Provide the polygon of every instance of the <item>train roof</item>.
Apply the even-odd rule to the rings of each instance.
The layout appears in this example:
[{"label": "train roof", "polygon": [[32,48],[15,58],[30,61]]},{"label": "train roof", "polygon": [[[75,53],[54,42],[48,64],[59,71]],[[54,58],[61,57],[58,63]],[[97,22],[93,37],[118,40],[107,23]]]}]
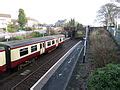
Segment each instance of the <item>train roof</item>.
[{"label": "train roof", "polygon": [[58,37],[61,37],[61,35],[54,35],[52,36],[48,36],[44,37],[34,38],[22,40],[17,40],[5,42],[1,42],[0,44],[10,46],[8,47],[12,48],[23,46],[28,45],[35,43],[47,41]]},{"label": "train roof", "polygon": [[1,42],[0,44],[6,45],[10,47],[11,48],[19,47],[22,46],[29,45],[35,43],[41,42],[49,40],[54,39],[53,37],[40,37],[38,38],[34,38],[22,40],[17,40],[5,42]]},{"label": "train roof", "polygon": [[56,38],[65,37],[65,36],[61,34],[62,35],[56,35],[48,36],[46,37],[51,37]]},{"label": "train roof", "polygon": [[65,37],[65,35],[61,35],[63,34],[59,35],[53,35],[53,37]]},{"label": "train roof", "polygon": [[5,50],[5,48],[0,46],[0,51],[1,51]]}]

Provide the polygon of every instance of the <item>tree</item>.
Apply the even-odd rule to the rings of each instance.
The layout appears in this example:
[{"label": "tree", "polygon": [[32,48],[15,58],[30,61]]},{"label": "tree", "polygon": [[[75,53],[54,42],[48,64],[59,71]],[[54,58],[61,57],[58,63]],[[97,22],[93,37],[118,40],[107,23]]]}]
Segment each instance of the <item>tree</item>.
[{"label": "tree", "polygon": [[75,19],[71,19],[69,22],[70,27],[75,27]]},{"label": "tree", "polygon": [[27,22],[27,19],[23,9],[19,9],[18,22],[21,30],[22,29],[23,30]]},{"label": "tree", "polygon": [[72,19],[64,25],[64,29],[68,31],[72,31],[75,30],[76,24],[75,19]]},{"label": "tree", "polygon": [[79,23],[77,23],[76,28],[78,30],[84,30],[83,25]]},{"label": "tree", "polygon": [[120,3],[120,0],[116,0],[114,1]]},{"label": "tree", "polygon": [[78,22],[75,21],[75,19],[72,19],[64,25],[64,29],[67,31],[72,31],[83,30],[83,25]]},{"label": "tree", "polygon": [[8,24],[7,29],[8,32],[16,32],[16,31],[18,28],[18,26],[14,24]]},{"label": "tree", "polygon": [[116,17],[120,11],[120,7],[119,7],[116,5],[112,3],[108,3],[104,5],[103,5],[98,12],[98,16],[97,17],[99,21],[100,19],[100,23],[101,21],[104,25],[109,26],[115,26],[116,20],[115,22]]},{"label": "tree", "polygon": [[[84,34],[84,30],[83,25],[75,21],[75,19],[72,19],[64,25],[64,29],[67,33],[68,31],[68,36],[71,37],[76,37],[77,33],[81,33]],[[82,36],[83,36],[83,35],[82,34]]]}]

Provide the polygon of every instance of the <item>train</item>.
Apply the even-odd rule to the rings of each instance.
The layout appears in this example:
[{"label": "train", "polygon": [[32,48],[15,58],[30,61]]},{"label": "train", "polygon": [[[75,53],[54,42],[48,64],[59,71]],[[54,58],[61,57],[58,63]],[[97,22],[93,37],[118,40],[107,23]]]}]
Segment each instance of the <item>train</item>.
[{"label": "train", "polygon": [[63,45],[65,36],[63,35],[53,35],[55,36],[50,36],[35,38],[33,38],[25,40],[19,40],[4,42],[0,42],[0,73],[1,73],[12,70],[12,69],[17,68],[24,63],[29,61],[33,58],[38,58],[41,54],[48,53],[55,49],[59,46]]}]

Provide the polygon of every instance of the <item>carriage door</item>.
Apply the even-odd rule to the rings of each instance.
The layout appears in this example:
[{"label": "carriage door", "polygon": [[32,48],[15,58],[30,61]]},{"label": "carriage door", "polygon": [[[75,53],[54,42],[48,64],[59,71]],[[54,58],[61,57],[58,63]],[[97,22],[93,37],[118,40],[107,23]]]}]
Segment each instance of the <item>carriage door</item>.
[{"label": "carriage door", "polygon": [[40,54],[43,54],[45,51],[45,43],[43,42],[41,43],[40,44]]}]

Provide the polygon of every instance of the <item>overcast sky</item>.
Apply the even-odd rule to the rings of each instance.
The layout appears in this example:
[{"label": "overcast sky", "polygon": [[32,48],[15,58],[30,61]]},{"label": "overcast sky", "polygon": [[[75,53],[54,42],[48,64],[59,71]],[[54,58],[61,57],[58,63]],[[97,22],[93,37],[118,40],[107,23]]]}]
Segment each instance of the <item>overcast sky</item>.
[{"label": "overcast sky", "polygon": [[17,18],[19,8],[25,9],[24,10],[27,17],[31,17],[36,19],[42,23],[54,23],[58,20],[63,19],[67,19],[74,18],[81,23],[85,25],[90,25],[95,23],[96,13],[97,11],[101,6],[102,5],[109,2],[111,0],[0,0],[0,13],[4,13],[11,14],[12,16],[12,18]]}]

